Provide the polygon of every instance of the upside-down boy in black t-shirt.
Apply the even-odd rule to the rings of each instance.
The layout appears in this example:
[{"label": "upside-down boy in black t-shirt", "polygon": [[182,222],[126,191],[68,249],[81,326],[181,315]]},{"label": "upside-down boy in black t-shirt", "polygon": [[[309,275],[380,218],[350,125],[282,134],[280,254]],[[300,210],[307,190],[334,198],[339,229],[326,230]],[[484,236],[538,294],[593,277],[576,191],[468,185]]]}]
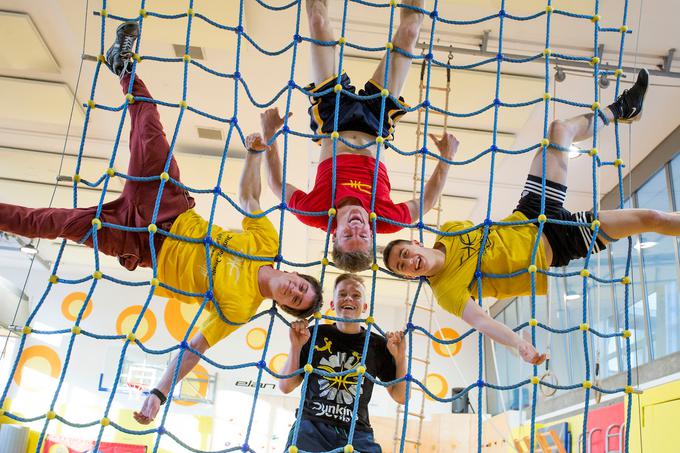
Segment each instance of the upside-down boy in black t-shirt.
[{"label": "upside-down boy in black t-shirt", "polygon": [[[348,444],[348,437],[357,389],[358,374],[352,373],[344,376],[327,378],[314,373],[309,377],[297,439],[294,446],[303,451],[329,451]],[[366,331],[358,322],[339,322],[335,324],[319,326],[311,364],[316,369],[331,373],[343,372],[360,366]],[[387,332],[387,338],[375,333],[371,334],[365,362],[366,372],[384,382],[391,381],[406,374],[405,341],[403,332]],[[365,289],[362,279],[353,274],[342,274],[336,280],[331,308],[336,311],[338,318],[357,319],[366,311],[367,305],[364,299]],[[369,419],[368,408],[374,385],[368,378],[364,377],[361,388],[356,425],[352,443],[355,451],[368,452],[382,452],[381,447],[375,442]],[[281,374],[289,374],[305,365],[309,354],[311,331],[306,321],[295,321],[290,328],[291,349]],[[391,397],[401,405],[405,402],[406,383],[402,382],[386,387]],[[288,394],[303,382],[303,375],[299,374],[293,377],[279,380],[279,389]],[[287,448],[292,444],[293,427],[290,432]]]}]

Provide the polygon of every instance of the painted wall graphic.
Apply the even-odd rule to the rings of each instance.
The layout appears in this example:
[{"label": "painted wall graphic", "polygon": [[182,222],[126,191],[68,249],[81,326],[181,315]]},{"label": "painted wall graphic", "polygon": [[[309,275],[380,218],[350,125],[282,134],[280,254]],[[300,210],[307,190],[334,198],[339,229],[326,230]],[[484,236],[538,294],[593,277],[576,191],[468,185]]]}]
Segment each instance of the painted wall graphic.
[{"label": "painted wall graphic", "polygon": [[61,371],[61,360],[57,352],[53,349],[47,346],[41,345],[35,345],[25,349],[18,363],[16,372],[14,376],[14,382],[19,385],[28,390],[38,392],[51,389],[48,381],[58,378]]},{"label": "painted wall graphic", "polygon": [[[448,382],[442,375],[435,373],[431,373],[426,376],[424,384],[425,384],[426,388],[436,396],[440,398],[444,398],[448,396],[449,388]],[[433,400],[427,395],[425,396],[430,400]]]},{"label": "painted wall graphic", "polygon": [[249,330],[246,336],[246,342],[249,348],[256,350],[262,350],[265,345],[267,334],[266,330],[260,327],[256,327]]},{"label": "painted wall graphic", "polygon": [[[124,335],[131,332],[143,308],[141,305],[133,305],[122,310],[118,316],[116,323],[116,332],[120,335]],[[139,325],[136,332],[136,337],[140,342],[144,342],[150,339],[155,334],[157,325],[156,317],[151,309],[147,308]]]},{"label": "painted wall graphic", "polygon": [[[435,342],[437,341],[432,341],[432,345],[435,352],[439,355],[445,357],[452,357],[460,352],[462,345],[460,341],[454,344],[446,345]],[[457,331],[451,328],[445,327],[435,332],[434,336],[438,339],[448,341],[458,338],[460,335]]]},{"label": "painted wall graphic", "polygon": [[288,353],[281,353],[273,356],[270,360],[268,365],[271,370],[281,375],[281,371],[288,357]]},{"label": "painted wall graphic", "polygon": [[[198,304],[183,303],[172,298],[167,300],[164,313],[164,319],[166,327],[172,338],[179,342],[183,341],[186,333],[193,319],[199,308]],[[195,325],[200,326],[208,316],[207,312],[203,311]],[[195,326],[190,333],[188,339],[191,339],[198,330]]]},{"label": "painted wall graphic", "polygon": [[[61,306],[61,310],[64,317],[70,321],[75,321],[86,299],[87,294],[83,292],[73,292],[64,297]],[[81,319],[82,320],[86,319],[92,311],[94,303],[94,301],[91,297]]]}]

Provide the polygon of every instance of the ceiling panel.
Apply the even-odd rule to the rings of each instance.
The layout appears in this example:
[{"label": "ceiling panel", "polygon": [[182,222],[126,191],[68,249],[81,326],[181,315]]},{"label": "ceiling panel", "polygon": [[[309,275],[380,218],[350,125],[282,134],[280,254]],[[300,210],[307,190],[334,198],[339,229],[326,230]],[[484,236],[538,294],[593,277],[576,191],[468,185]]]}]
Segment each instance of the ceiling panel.
[{"label": "ceiling panel", "polygon": [[[70,116],[74,95],[66,84],[43,81],[4,77],[0,77],[0,97],[3,101],[3,107],[0,111],[0,118],[12,121],[31,123],[45,123],[56,125],[66,126]],[[82,108],[78,105],[73,110],[73,127],[83,122],[84,116]]]},{"label": "ceiling panel", "polygon": [[2,29],[4,45],[0,46],[0,68],[21,71],[34,71],[52,73],[59,73],[59,66],[29,15],[5,11],[0,11],[0,29]]}]

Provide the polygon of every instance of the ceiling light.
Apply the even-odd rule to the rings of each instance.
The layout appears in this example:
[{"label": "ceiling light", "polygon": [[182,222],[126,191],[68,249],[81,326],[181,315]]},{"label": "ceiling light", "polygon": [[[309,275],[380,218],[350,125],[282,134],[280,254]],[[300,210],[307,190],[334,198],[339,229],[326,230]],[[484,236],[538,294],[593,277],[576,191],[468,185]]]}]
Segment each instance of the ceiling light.
[{"label": "ceiling light", "polygon": [[642,241],[644,242],[639,242],[633,247],[638,250],[639,250],[651,248],[657,245],[657,242],[651,241]]},{"label": "ceiling light", "polygon": [[580,148],[572,144],[569,148],[568,156],[570,160],[578,157],[582,154]]},{"label": "ceiling light", "polygon": [[556,82],[563,82],[566,78],[566,74],[562,68],[558,66],[555,67],[556,70],[555,75],[554,77]]},{"label": "ceiling light", "polygon": [[581,298],[582,297],[578,294],[568,294],[564,297],[566,301],[575,300],[577,300]]},{"label": "ceiling light", "polygon": [[20,250],[21,252],[26,254],[29,255],[36,255],[39,251],[30,243],[26,245],[21,247]]}]

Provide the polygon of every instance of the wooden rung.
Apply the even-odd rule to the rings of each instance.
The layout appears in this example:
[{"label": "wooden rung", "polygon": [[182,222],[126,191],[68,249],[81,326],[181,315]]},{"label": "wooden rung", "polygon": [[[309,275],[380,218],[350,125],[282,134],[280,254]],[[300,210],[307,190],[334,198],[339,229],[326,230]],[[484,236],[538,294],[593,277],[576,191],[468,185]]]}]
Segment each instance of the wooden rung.
[{"label": "wooden rung", "polygon": [[[413,439],[404,439],[405,444],[406,443],[409,443],[417,445],[421,445],[421,442]],[[394,440],[399,441],[403,440],[399,437],[394,437]]]},{"label": "wooden rung", "polygon": [[[434,312],[434,310],[428,307],[421,306],[417,304],[415,305],[416,309],[419,309],[428,312]],[[405,306],[409,307],[413,306],[413,304],[409,302],[406,302]]]},{"label": "wooden rung", "polygon": [[428,360],[415,357],[411,357],[412,359],[412,360],[423,363],[429,364],[431,362]]},{"label": "wooden rung", "polygon": [[446,92],[450,91],[450,89],[446,87],[430,86],[429,89],[431,91],[439,91]]},{"label": "wooden rung", "polygon": [[[425,416],[421,414],[409,411],[407,415],[419,418],[425,418]],[[404,413],[403,406],[399,406],[398,409],[399,413]]]}]

